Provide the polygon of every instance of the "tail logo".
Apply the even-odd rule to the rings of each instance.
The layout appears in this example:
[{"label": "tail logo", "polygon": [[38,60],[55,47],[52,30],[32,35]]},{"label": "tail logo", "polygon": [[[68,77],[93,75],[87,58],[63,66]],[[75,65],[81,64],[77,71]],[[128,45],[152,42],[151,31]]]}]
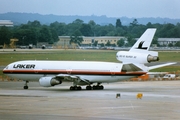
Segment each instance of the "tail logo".
[{"label": "tail logo", "polygon": [[147,50],[148,47],[143,47],[143,45],[145,41],[141,41],[139,44],[137,49],[143,49]]}]

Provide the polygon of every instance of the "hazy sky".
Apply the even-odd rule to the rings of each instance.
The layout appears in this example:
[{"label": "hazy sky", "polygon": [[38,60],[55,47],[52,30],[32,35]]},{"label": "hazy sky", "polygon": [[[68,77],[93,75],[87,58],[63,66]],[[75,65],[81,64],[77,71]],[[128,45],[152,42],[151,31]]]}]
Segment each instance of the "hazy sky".
[{"label": "hazy sky", "polygon": [[140,17],[157,17],[180,18],[180,0],[0,0],[0,13],[13,12],[37,13],[41,14],[45,14],[66,15],[80,15],[85,16],[96,15],[98,16],[105,15],[108,17],[122,17],[122,16],[139,18]]}]

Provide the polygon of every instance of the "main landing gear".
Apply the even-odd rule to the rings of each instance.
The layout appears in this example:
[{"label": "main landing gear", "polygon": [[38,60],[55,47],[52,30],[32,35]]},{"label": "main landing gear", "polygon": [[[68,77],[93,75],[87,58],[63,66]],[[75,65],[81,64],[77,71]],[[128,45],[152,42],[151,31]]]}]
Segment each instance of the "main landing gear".
[{"label": "main landing gear", "polygon": [[28,85],[26,85],[30,82],[29,81],[25,81],[24,89],[28,89]]},{"label": "main landing gear", "polygon": [[93,90],[103,90],[104,88],[104,86],[102,85],[94,85],[93,88]]},{"label": "main landing gear", "polygon": [[92,90],[90,89],[97,90],[103,90],[104,88],[104,86],[103,85],[99,85],[102,83],[97,83],[97,85],[93,85],[93,87],[89,86],[86,87],[86,90]]},{"label": "main landing gear", "polygon": [[[95,85],[91,86],[91,85],[86,86],[86,90],[103,90],[104,88],[104,86],[97,84],[99,85]],[[81,86],[72,86],[71,85],[70,90],[82,90]]]},{"label": "main landing gear", "polygon": [[71,85],[70,90],[81,90],[82,89],[81,86],[72,86]]},{"label": "main landing gear", "polygon": [[97,85],[89,86],[91,85],[87,86],[86,85],[86,90],[103,90],[104,88],[104,86],[102,85]]}]

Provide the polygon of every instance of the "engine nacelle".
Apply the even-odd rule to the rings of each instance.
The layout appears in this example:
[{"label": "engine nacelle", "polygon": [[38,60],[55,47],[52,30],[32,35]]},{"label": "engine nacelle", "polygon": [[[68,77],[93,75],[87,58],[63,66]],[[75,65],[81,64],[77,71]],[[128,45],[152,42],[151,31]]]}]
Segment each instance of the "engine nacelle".
[{"label": "engine nacelle", "polygon": [[143,64],[152,62],[159,61],[159,57],[157,56],[152,56],[151,54],[147,53],[142,53],[132,52],[124,51],[120,51],[118,52],[117,52],[116,56],[117,60],[123,62],[138,63]]},{"label": "engine nacelle", "polygon": [[150,62],[154,62],[159,61],[159,57],[157,56],[153,56],[149,55],[147,56],[147,60],[150,64]]},{"label": "engine nacelle", "polygon": [[57,80],[52,77],[41,77],[39,80],[40,85],[44,87],[49,87],[63,83],[61,81]]}]

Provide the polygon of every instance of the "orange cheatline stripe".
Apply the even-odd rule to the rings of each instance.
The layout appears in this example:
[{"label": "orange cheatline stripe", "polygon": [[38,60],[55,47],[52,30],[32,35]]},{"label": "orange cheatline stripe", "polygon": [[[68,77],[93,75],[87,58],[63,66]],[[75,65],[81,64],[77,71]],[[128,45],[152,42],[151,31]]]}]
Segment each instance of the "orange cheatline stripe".
[{"label": "orange cheatline stripe", "polygon": [[38,74],[80,74],[95,75],[141,75],[147,73],[145,72],[121,72],[105,71],[87,71],[87,70],[85,71],[81,70],[83,71],[71,70],[4,70],[3,73],[16,74],[35,74],[33,73]]}]

